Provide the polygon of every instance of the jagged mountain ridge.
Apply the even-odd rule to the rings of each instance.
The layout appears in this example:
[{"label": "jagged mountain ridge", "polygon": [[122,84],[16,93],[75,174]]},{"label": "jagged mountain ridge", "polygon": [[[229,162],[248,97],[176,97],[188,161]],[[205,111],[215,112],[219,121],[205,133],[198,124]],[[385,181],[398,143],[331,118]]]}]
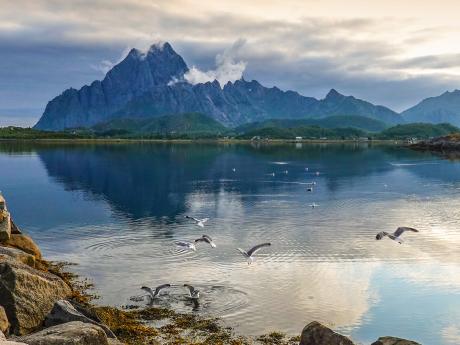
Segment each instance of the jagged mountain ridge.
[{"label": "jagged mountain ridge", "polygon": [[172,114],[195,112],[205,114],[225,125],[231,127],[246,123],[274,118],[321,118],[333,115],[356,115],[369,117],[392,124],[404,122],[396,112],[382,106],[377,106],[350,96],[345,96],[332,89],[324,100],[303,96],[293,91],[283,91],[276,87],[268,88],[255,81],[247,81],[243,79],[228,83],[222,87],[217,81],[193,85],[185,81],[183,77],[188,70],[186,63],[173,49],[168,42],[161,45],[154,45],[145,53],[135,49],[131,50],[125,59],[111,69],[102,81],[96,81],[78,90],[70,88],[49,102],[35,128],[46,130],[59,130],[78,127],[88,127],[117,118],[146,118]]}]

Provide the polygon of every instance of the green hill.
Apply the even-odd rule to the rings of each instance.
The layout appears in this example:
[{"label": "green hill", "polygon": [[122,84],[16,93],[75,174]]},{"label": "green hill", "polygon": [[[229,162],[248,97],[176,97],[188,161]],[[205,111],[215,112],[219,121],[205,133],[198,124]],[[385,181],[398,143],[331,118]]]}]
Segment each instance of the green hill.
[{"label": "green hill", "polygon": [[293,139],[296,137],[301,137],[304,139],[318,139],[322,138],[333,139],[355,139],[361,137],[367,137],[367,133],[361,130],[353,128],[339,128],[329,129],[316,126],[301,126],[290,128],[272,127],[265,127],[248,131],[238,136],[238,138],[245,139],[250,139],[257,136],[262,138],[281,139]]},{"label": "green hill", "polygon": [[171,136],[176,136],[185,135],[195,137],[211,135],[223,135],[228,129],[215,120],[205,115],[198,113],[183,113],[185,114],[170,115],[154,118],[145,119],[131,118],[115,119],[109,122],[96,125],[92,128],[98,136],[111,136],[111,134],[117,136],[148,135]]},{"label": "green hill", "polygon": [[389,127],[387,124],[381,121],[366,117],[360,116],[331,116],[320,119],[274,119],[246,124],[238,127],[235,130],[236,133],[243,133],[258,129],[274,127],[281,128],[291,128],[309,126],[316,126],[329,129],[340,128],[354,128],[369,132],[379,132]]},{"label": "green hill", "polygon": [[451,133],[456,133],[460,132],[459,128],[447,123],[439,124],[417,123],[411,123],[409,124],[398,125],[387,129],[378,134],[377,137],[380,139],[399,139],[412,138],[425,139],[435,137],[443,136],[447,135]]}]

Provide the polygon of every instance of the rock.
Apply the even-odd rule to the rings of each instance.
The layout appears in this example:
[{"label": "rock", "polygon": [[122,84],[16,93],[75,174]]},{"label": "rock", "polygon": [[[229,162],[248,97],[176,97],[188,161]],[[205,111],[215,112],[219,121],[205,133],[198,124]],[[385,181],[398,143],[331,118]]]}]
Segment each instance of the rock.
[{"label": "rock", "polygon": [[21,335],[27,334],[34,331],[39,328],[57,300],[64,299],[71,295],[71,289],[62,279],[52,274],[40,271],[23,264],[6,256],[0,256],[0,300],[6,312],[10,325],[10,333]]},{"label": "rock", "polygon": [[332,330],[315,321],[306,325],[302,331],[300,345],[354,345],[354,343],[348,338],[332,331]]},{"label": "rock", "polygon": [[0,332],[1,334],[6,333],[8,333],[9,327],[9,322],[4,308],[0,305]]},{"label": "rock", "polygon": [[0,242],[4,242],[9,240],[11,236],[11,224],[10,217],[9,213],[5,210],[0,210]]},{"label": "rock", "polygon": [[2,331],[0,329],[0,340],[6,340],[6,338]]},{"label": "rock", "polygon": [[23,234],[19,234],[11,233],[10,238],[5,244],[21,249],[21,250],[32,255],[37,259],[41,260],[42,256],[40,249],[30,237]]},{"label": "rock", "polygon": [[35,267],[35,258],[34,256],[16,248],[6,247],[0,247],[0,256],[8,256],[18,261],[31,267]]},{"label": "rock", "polygon": [[108,338],[108,344],[111,345],[125,345],[117,339],[112,338]]},{"label": "rock", "polygon": [[108,345],[108,340],[103,330],[99,327],[95,325],[76,321],[50,327],[29,335],[17,338],[16,340],[24,342],[30,345]]},{"label": "rock", "polygon": [[116,338],[113,332],[106,326],[82,314],[81,312],[77,311],[71,303],[65,300],[60,300],[55,303],[52,310],[45,320],[45,326],[47,327],[65,323],[73,321],[80,321],[84,323],[88,323],[96,325],[102,328],[108,337],[112,338]]},{"label": "rock", "polygon": [[400,338],[399,338],[387,336],[385,337],[381,337],[375,342],[370,345],[422,345],[416,342]]},{"label": "rock", "polygon": [[11,220],[11,234],[22,234],[22,232],[12,219]]}]

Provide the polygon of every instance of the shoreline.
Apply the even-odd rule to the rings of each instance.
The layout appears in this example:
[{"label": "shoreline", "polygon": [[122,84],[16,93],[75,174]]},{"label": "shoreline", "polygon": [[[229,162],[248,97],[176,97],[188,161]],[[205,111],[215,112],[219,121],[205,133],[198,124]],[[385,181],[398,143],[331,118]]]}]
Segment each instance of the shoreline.
[{"label": "shoreline", "polygon": [[154,144],[158,143],[165,144],[244,144],[267,145],[292,144],[372,144],[385,145],[408,146],[401,140],[365,140],[319,139],[298,140],[282,139],[261,140],[239,139],[125,139],[109,138],[67,139],[49,139],[41,138],[35,139],[23,138],[0,138],[0,143],[9,143],[14,142],[62,144],[129,144],[150,143]]}]

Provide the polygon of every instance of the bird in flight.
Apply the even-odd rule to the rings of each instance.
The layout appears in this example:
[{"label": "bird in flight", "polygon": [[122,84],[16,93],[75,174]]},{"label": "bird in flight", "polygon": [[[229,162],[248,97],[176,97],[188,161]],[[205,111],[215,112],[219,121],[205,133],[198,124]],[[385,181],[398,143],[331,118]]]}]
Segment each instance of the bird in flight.
[{"label": "bird in flight", "polygon": [[204,227],[204,223],[206,223],[209,219],[210,218],[206,218],[200,219],[186,215],[185,218],[190,219],[194,221],[195,221],[196,225],[200,227]]},{"label": "bird in flight", "polygon": [[216,248],[216,244],[215,244],[210,236],[206,235],[202,235],[202,237],[195,239],[195,243],[201,242],[205,242],[209,244],[212,248]]},{"label": "bird in flight", "polygon": [[176,246],[184,248],[189,250],[196,251],[196,248],[195,244],[187,241],[175,241]]},{"label": "bird in flight", "polygon": [[169,284],[163,284],[161,285],[156,287],[154,292],[151,288],[144,286],[142,286],[141,289],[147,292],[152,300],[153,300],[158,297],[161,290],[171,287],[171,285]]},{"label": "bird in flight", "polygon": [[376,235],[376,240],[380,240],[384,238],[386,236],[402,245],[403,240],[399,237],[406,231],[416,232],[420,232],[417,229],[409,227],[398,227],[396,231],[394,233],[380,232]]},{"label": "bird in flight", "polygon": [[195,289],[194,287],[188,284],[184,284],[184,288],[185,287],[188,289],[189,293],[189,297],[192,299],[199,299],[200,295],[200,291]]},{"label": "bird in flight", "polygon": [[320,206],[318,204],[314,203],[313,203],[309,205],[310,207],[314,208]]},{"label": "bird in flight", "polygon": [[253,247],[247,251],[242,250],[244,249],[238,248],[237,249],[247,260],[249,266],[253,261],[253,255],[261,249],[265,247],[267,247],[271,246],[271,243],[263,243]]}]

